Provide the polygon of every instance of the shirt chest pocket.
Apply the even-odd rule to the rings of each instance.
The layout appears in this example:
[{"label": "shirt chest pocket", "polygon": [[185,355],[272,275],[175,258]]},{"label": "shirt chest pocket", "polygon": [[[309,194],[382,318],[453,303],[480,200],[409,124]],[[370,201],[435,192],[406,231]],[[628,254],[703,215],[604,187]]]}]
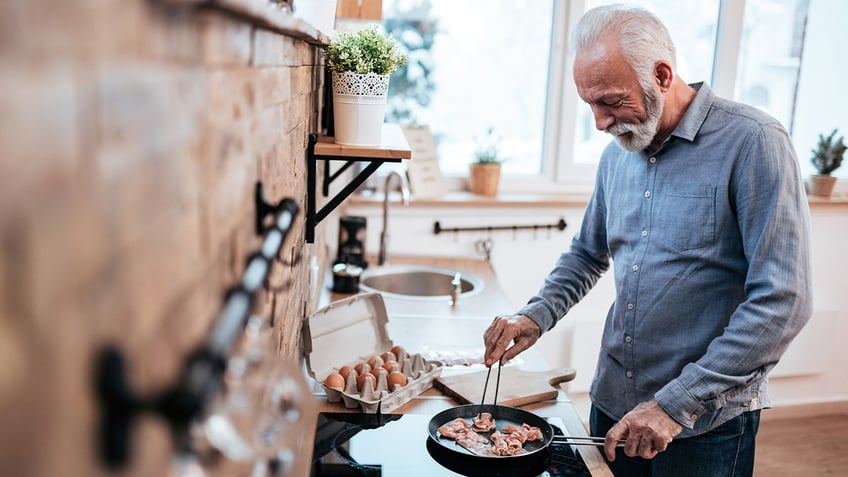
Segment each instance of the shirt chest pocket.
[{"label": "shirt chest pocket", "polygon": [[701,248],[710,245],[715,241],[716,215],[716,187],[709,185],[685,184],[673,184],[668,187],[666,195],[655,218],[656,232],[672,246],[681,250],[689,250]]}]

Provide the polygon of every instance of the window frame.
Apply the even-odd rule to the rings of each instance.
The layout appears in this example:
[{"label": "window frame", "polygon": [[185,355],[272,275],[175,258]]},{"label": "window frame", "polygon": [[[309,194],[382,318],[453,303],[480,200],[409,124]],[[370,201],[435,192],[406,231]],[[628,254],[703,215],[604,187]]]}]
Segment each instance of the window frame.
[{"label": "window frame", "polygon": [[[570,36],[574,26],[585,10],[585,0],[573,0],[568,2],[555,2],[552,45],[550,59],[548,106],[546,114],[542,163],[542,169],[539,177],[528,177],[505,175],[502,179],[502,187],[507,191],[562,191],[564,187],[570,191],[591,190],[597,168],[596,164],[577,163],[572,160],[578,115],[578,95],[572,79],[573,71],[570,55]],[[738,58],[744,24],[745,0],[720,0],[717,22],[715,57],[710,85],[717,94],[724,97],[734,97]]]}]

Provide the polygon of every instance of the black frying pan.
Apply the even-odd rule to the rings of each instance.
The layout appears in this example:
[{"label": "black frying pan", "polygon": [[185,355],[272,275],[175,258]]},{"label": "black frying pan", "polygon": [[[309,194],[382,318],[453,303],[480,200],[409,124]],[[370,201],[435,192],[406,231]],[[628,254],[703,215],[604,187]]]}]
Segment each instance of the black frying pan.
[{"label": "black frying pan", "polygon": [[[537,457],[541,454],[549,454],[549,447],[553,439],[554,431],[551,425],[544,419],[528,411],[508,406],[494,405],[467,404],[448,409],[437,414],[430,420],[428,430],[430,439],[441,447],[461,458],[490,461],[495,460],[499,462],[526,460]],[[443,437],[438,433],[438,428],[458,417],[470,419],[482,412],[491,413],[496,423],[496,430],[502,430],[505,425],[512,424],[520,426],[525,423],[539,428],[542,433],[542,439],[525,443],[524,448],[528,453],[511,456],[491,456],[475,454],[456,443],[453,439]],[[480,435],[488,437],[495,431],[491,431]]]}]

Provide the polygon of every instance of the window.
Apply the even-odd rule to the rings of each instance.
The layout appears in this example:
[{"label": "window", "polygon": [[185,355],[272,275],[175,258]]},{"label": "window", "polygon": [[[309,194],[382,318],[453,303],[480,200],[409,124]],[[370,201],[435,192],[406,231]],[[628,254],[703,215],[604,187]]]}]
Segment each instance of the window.
[{"label": "window", "polygon": [[[389,110],[396,121],[413,121],[428,125],[436,137],[442,171],[449,176],[465,177],[477,139],[491,126],[501,138],[502,152],[509,158],[503,170],[502,190],[562,190],[563,185],[590,187],[600,152],[611,138],[595,129],[590,109],[577,97],[571,76],[568,48],[569,28],[586,9],[614,1],[592,0],[513,2],[494,0],[486,2],[458,2],[454,0],[384,0],[384,25],[411,49],[411,60],[401,80],[392,79]],[[833,33],[848,42],[845,31],[834,20],[847,14],[846,2],[821,0],[810,5],[810,0],[644,0],[636,3],[657,14],[668,27],[677,47],[678,74],[688,82],[707,81],[718,94],[751,104],[772,114],[791,130],[804,174],[810,173],[808,154],[820,132],[829,133],[835,126],[848,135],[845,99],[828,97],[826,101],[840,103],[832,113],[815,115],[810,111],[827,91],[842,91],[835,82],[844,74],[826,75],[833,80],[821,86],[827,68],[843,68],[833,45],[823,39]],[[848,167],[836,171],[848,178]],[[808,98],[807,106],[798,100]]]},{"label": "window", "polygon": [[505,174],[540,175],[548,85],[548,67],[551,43],[553,0],[535,0],[531,3],[496,0],[477,2],[447,0],[417,1],[385,0],[384,5],[384,25],[410,52],[410,63],[391,78],[388,112],[389,119],[429,125],[437,142],[442,171],[446,174],[466,174],[478,139],[482,141],[490,127],[499,140],[501,153],[510,159],[503,165]]}]

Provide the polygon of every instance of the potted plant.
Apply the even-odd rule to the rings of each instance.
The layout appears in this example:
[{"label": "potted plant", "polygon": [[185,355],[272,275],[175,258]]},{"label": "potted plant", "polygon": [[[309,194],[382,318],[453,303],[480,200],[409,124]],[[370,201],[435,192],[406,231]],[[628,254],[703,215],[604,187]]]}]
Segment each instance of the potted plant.
[{"label": "potted plant", "polygon": [[474,154],[474,158],[469,170],[469,188],[472,193],[482,195],[493,196],[497,195],[501,170],[501,164],[503,160],[498,151],[498,140],[493,133],[493,128],[489,127],[486,137],[482,141],[478,140],[478,144]]},{"label": "potted plant", "polygon": [[830,175],[833,171],[840,167],[846,147],[841,136],[836,141],[834,139],[838,129],[834,129],[828,137],[825,137],[821,134],[816,148],[812,150],[811,162],[819,174],[811,175],[810,188],[811,195],[823,196],[827,197],[831,196],[837,178]]},{"label": "potted plant", "polygon": [[332,72],[333,104],[335,143],[362,146],[375,146],[380,144],[390,74],[405,64],[409,58],[392,35],[383,32],[378,24],[371,24],[358,31],[341,33],[335,35],[326,49],[325,56],[328,66]]}]

